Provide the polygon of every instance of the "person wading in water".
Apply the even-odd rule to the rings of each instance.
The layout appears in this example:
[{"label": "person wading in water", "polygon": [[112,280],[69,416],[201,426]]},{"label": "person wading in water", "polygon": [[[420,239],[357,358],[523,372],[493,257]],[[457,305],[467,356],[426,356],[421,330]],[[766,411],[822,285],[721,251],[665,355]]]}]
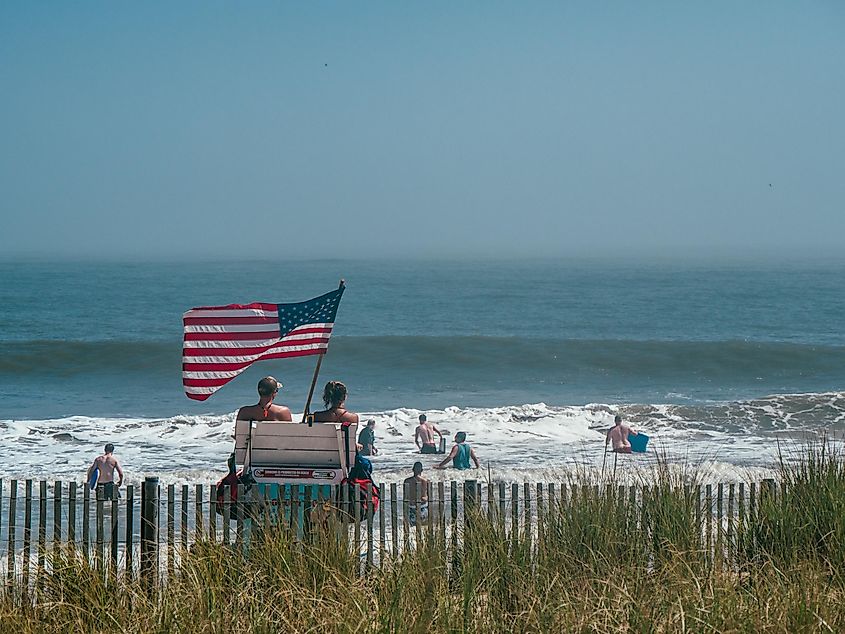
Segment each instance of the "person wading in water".
[{"label": "person wading in water", "polygon": [[470,460],[472,460],[476,469],[481,467],[474,451],[466,441],[466,433],[461,431],[456,434],[454,439],[456,444],[455,444],[446,458],[434,468],[439,469],[445,468],[451,459],[454,468],[461,470],[471,469]]},{"label": "person wading in water", "polygon": [[419,424],[415,430],[415,443],[422,454],[434,454],[438,453],[438,449],[434,442],[434,432],[442,439],[443,435],[435,425],[427,422],[427,418],[425,414],[419,414]]},{"label": "person wading in water", "polygon": [[605,452],[607,449],[608,444],[612,443],[612,451],[616,453],[631,454],[632,450],[629,440],[629,435],[639,435],[636,431],[622,423],[622,416],[616,415],[614,419],[615,425],[606,433]]}]

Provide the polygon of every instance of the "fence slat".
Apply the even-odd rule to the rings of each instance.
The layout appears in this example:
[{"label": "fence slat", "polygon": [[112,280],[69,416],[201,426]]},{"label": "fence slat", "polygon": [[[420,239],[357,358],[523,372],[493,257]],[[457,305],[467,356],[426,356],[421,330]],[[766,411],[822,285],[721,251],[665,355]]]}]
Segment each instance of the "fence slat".
[{"label": "fence slat", "polygon": [[730,482],[729,486],[727,520],[727,546],[729,558],[733,558],[735,552],[734,533],[735,535],[734,526],[735,494],[735,484]]},{"label": "fence slat", "polygon": [[442,540],[441,546],[443,551],[445,557],[446,531],[446,520],[445,505],[446,501],[445,488],[445,483],[441,480],[438,484],[438,514],[439,530]]},{"label": "fence slat", "polygon": [[701,513],[702,493],[702,488],[700,484],[697,484],[695,488],[695,507],[694,511],[695,515],[695,524],[697,531],[697,542],[700,546],[702,543],[703,530]]},{"label": "fence slat", "polygon": [[47,482],[43,480],[39,482],[39,520],[38,543],[38,568],[40,572],[44,565],[45,559],[46,543],[47,521]]},{"label": "fence slat", "polygon": [[410,548],[410,531],[409,508],[409,501],[403,486],[402,497],[402,518],[403,540],[403,546],[406,551]]},{"label": "fence slat", "polygon": [[243,547],[244,541],[244,531],[245,527],[244,516],[245,503],[244,505],[245,492],[245,488],[243,484],[237,484],[237,500],[235,501],[236,523],[236,544],[239,548]]},{"label": "fence slat", "polygon": [[167,518],[166,522],[167,540],[167,568],[168,576],[172,577],[174,570],[174,566],[175,526],[175,485],[170,483],[167,487]]},{"label": "fence slat", "polygon": [[[231,485],[224,485],[223,515],[222,538],[222,543],[226,545],[230,545],[230,528],[231,514],[232,492]],[[287,485],[285,489],[289,489]]]},{"label": "fence slat", "polygon": [[290,491],[290,509],[289,524],[293,537],[296,538],[298,534],[299,518],[299,510],[300,506],[299,499],[299,485],[285,485],[286,491]]},{"label": "fence slat", "polygon": [[204,497],[203,488],[203,484],[195,484],[195,516],[194,539],[195,543],[201,540],[203,535],[203,516],[202,509]]},{"label": "fence slat", "polygon": [[[217,529],[216,522],[217,518],[216,493],[216,485],[209,485],[208,508],[208,538],[211,543],[216,543],[217,539]],[[281,518],[279,520],[281,523]]]},{"label": "fence slat", "polygon": [[96,547],[95,551],[97,569],[102,570],[105,559],[104,515],[104,501],[103,499],[104,487],[99,486],[95,489],[96,493]]},{"label": "fence slat", "polygon": [[544,485],[538,482],[536,485],[536,496],[535,500],[537,523],[537,540],[538,549],[544,538],[544,506],[543,502],[544,492]]},{"label": "fence slat", "polygon": [[367,569],[372,569],[374,561],[373,558],[374,543],[373,526],[373,518],[372,485],[372,481],[367,481],[366,488],[366,493],[367,511],[366,515],[367,527]]},{"label": "fence slat", "polygon": [[140,539],[140,577],[147,590],[151,590],[157,585],[160,567],[160,546],[159,542],[160,518],[160,486],[158,477],[146,477],[142,483],[141,494]]},{"label": "fence slat", "polygon": [[757,512],[756,503],[756,485],[755,481],[750,483],[749,500],[749,521],[752,523],[756,522],[756,516]]},{"label": "fence slat", "polygon": [[435,509],[435,500],[434,495],[433,484],[430,480],[427,484],[426,494],[428,507],[427,506],[426,525],[426,531],[429,544],[433,545],[436,544],[435,537],[435,521],[434,517]]},{"label": "fence slat", "polygon": [[498,489],[498,516],[501,532],[505,535],[506,517],[506,484],[503,482],[499,482]]},{"label": "fence slat", "polygon": [[708,483],[705,488],[705,509],[706,513],[705,517],[706,523],[706,545],[708,557],[712,557],[713,542],[712,538],[713,520],[713,508],[712,485]]},{"label": "fence slat", "polygon": [[86,482],[83,486],[83,505],[82,528],[82,538],[83,554],[86,560],[89,560],[90,552],[90,493],[91,489]]},{"label": "fence slat", "polygon": [[32,480],[25,480],[25,511],[23,537],[23,551],[22,562],[23,584],[25,588],[28,587],[29,572],[31,557],[31,533],[32,511]]},{"label": "fence slat", "polygon": [[188,546],[188,521],[189,487],[187,484],[183,484],[181,492],[181,512],[180,533],[181,543],[183,551],[186,551]]},{"label": "fence slat", "polygon": [[379,565],[383,568],[386,555],[386,532],[385,509],[386,502],[384,498],[385,486],[383,482],[378,484],[378,489],[381,495],[379,510]]},{"label": "fence slat", "polygon": [[[272,522],[271,514],[272,512],[272,500],[275,499],[271,496],[273,488],[272,485],[264,484],[257,485],[258,507],[261,513],[261,520],[260,529],[263,535],[268,535]],[[196,540],[202,535],[195,532]],[[258,521],[256,521],[255,527],[259,527]],[[267,494],[269,490],[271,493]]]},{"label": "fence slat", "polygon": [[77,482],[69,482],[68,499],[68,523],[67,538],[70,545],[74,547],[76,539],[76,521],[77,499]]},{"label": "fence slat", "polygon": [[113,496],[111,502],[111,511],[110,515],[111,531],[110,545],[111,555],[111,565],[114,572],[116,573],[118,567],[119,537],[119,505],[118,488],[116,485],[113,490]]},{"label": "fence slat", "polygon": [[361,525],[362,517],[360,500],[360,496],[356,487],[353,494],[351,502],[353,511],[354,523],[354,550],[356,558],[360,558],[361,550]]},{"label": "fence slat", "polygon": [[453,563],[457,561],[458,554],[457,550],[458,538],[458,494],[456,481],[452,480],[450,483],[450,522]]},{"label": "fence slat", "polygon": [[399,542],[398,525],[398,510],[397,506],[398,502],[397,493],[397,483],[391,483],[390,488],[391,523],[392,548],[392,552],[394,560],[398,557],[398,546]]},{"label": "fence slat", "polygon": [[52,536],[54,553],[61,548],[62,534],[62,511],[63,483],[60,481],[54,481],[53,511],[53,532]]},{"label": "fence slat", "polygon": [[474,518],[474,514],[477,513],[478,507],[477,486],[477,482],[473,480],[466,480],[464,483],[464,494],[463,492],[464,502],[463,506],[464,514],[464,527],[465,531],[469,528]]},{"label": "fence slat", "polygon": [[130,578],[134,576],[134,563],[133,540],[134,518],[134,485],[128,485],[126,489],[126,509],[125,532],[125,572]]},{"label": "fence slat", "polygon": [[14,479],[10,481],[10,491],[8,521],[8,538],[7,561],[7,576],[9,584],[13,583],[15,575],[15,561],[16,539],[17,524],[16,513],[17,499],[18,481]]},{"label": "fence slat", "polygon": [[531,495],[531,488],[528,482],[525,482],[523,488],[523,494],[524,522],[523,520],[524,528],[525,541],[529,544],[529,552],[532,539],[532,518],[531,514],[532,510]]},{"label": "fence slat", "polygon": [[716,535],[716,548],[718,557],[717,562],[721,564],[724,559],[724,534],[725,530],[724,525],[723,504],[724,486],[722,482],[717,485],[717,517],[716,524],[717,528]]},{"label": "fence slat", "polygon": [[302,525],[303,539],[310,539],[311,533],[311,521],[312,497],[313,485],[306,485],[304,488],[304,497],[303,508]]},{"label": "fence slat", "polygon": [[349,487],[345,485],[340,485],[337,490],[340,502],[341,514],[341,521],[337,523],[337,538],[351,550],[351,544],[349,540],[349,522],[352,520],[351,509],[349,505]]}]

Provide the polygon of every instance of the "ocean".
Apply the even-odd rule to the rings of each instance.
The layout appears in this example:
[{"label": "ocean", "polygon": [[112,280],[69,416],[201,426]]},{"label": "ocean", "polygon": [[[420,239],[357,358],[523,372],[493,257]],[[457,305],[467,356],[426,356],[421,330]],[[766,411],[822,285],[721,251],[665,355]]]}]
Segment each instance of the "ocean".
[{"label": "ocean", "polygon": [[156,474],[165,482],[209,482],[224,474],[236,408],[255,402],[257,379],[270,373],[285,383],[279,400],[301,413],[317,357],[259,362],[202,404],[185,398],[181,385],[181,316],[190,307],[233,303],[301,301],[334,289],[342,277],[347,285],[318,386],[330,379],[343,380],[351,391],[347,406],[377,424],[376,480],[394,481],[404,476],[415,459],[412,430],[421,412],[448,434],[464,429],[484,464],[484,477],[508,480],[553,480],[582,465],[600,466],[604,459],[602,434],[617,413],[652,437],[651,455],[620,459],[620,474],[651,468],[658,456],[674,464],[693,465],[718,480],[753,477],[771,470],[779,451],[788,453],[813,436],[837,437],[845,428],[845,263],[702,263],[551,260],[447,261],[344,260],[140,263],[0,261],[0,477],[82,480],[88,463],[112,441],[131,482]]}]

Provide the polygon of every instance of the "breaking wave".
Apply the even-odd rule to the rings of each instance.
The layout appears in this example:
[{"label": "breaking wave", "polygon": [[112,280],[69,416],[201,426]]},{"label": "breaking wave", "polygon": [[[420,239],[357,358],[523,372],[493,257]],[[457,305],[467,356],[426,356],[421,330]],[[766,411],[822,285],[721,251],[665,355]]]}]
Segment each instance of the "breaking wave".
[{"label": "breaking wave", "polygon": [[[414,452],[413,431],[421,412],[448,437],[459,430],[466,433],[493,479],[559,479],[566,470],[582,465],[602,465],[602,433],[612,422],[613,415],[620,412],[632,426],[652,436],[652,446],[672,461],[701,463],[719,478],[741,478],[747,471],[771,469],[778,448],[821,433],[836,436],[845,432],[845,392],[812,394],[777,395],[757,400],[695,405],[638,404],[617,405],[597,404],[559,407],[535,404],[489,408],[451,408],[424,410],[405,408],[361,413],[362,418],[376,419],[377,444],[382,454],[374,459],[379,480],[399,481],[419,455]],[[81,479],[90,460],[99,453],[105,441],[114,443],[131,483],[140,481],[145,475],[158,475],[166,482],[209,482],[220,477],[232,445],[231,437],[234,415],[181,415],[165,418],[114,418],[76,417],[40,420],[0,420],[0,478]],[[653,464],[655,453],[642,458],[641,464]],[[455,478],[455,473],[435,474],[435,478]]]}]

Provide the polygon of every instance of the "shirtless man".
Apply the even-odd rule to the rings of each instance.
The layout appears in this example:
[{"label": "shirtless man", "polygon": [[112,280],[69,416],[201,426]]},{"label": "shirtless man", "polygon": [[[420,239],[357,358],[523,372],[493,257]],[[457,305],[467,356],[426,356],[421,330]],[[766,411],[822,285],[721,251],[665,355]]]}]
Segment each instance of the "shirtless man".
[{"label": "shirtless man", "polygon": [[626,425],[622,424],[622,416],[616,415],[614,419],[615,426],[606,433],[605,451],[607,448],[608,444],[612,442],[612,452],[619,453],[630,454],[632,451],[629,439],[629,435],[638,435],[636,431]]},{"label": "shirtless man", "polygon": [[439,429],[435,425],[427,423],[427,418],[425,414],[420,414],[419,419],[419,424],[415,431],[415,443],[422,454],[434,454],[438,453],[438,449],[434,442],[433,436],[436,432],[442,440],[443,436]]},{"label": "shirtless man", "polygon": [[104,446],[104,454],[97,457],[87,471],[86,478],[86,482],[90,481],[91,475],[95,469],[99,470],[96,488],[97,495],[97,499],[104,500],[113,500],[116,496],[114,477],[114,472],[117,472],[119,479],[117,483],[117,487],[122,486],[123,476],[123,471],[117,458],[113,455],[114,449],[113,444],[109,443]]},{"label": "shirtless man", "polygon": [[273,403],[274,397],[283,385],[273,377],[269,376],[261,379],[258,384],[259,401],[256,405],[241,407],[237,413],[236,420],[245,420],[291,422],[292,418],[289,408]]},{"label": "shirtless man", "polygon": [[416,461],[413,466],[413,475],[405,479],[403,483],[404,500],[408,505],[408,510],[409,522],[411,526],[416,526],[417,522],[417,507],[419,507],[419,520],[422,521],[426,520],[428,516],[428,507],[430,484],[428,480],[421,476],[423,469],[422,462]]}]

